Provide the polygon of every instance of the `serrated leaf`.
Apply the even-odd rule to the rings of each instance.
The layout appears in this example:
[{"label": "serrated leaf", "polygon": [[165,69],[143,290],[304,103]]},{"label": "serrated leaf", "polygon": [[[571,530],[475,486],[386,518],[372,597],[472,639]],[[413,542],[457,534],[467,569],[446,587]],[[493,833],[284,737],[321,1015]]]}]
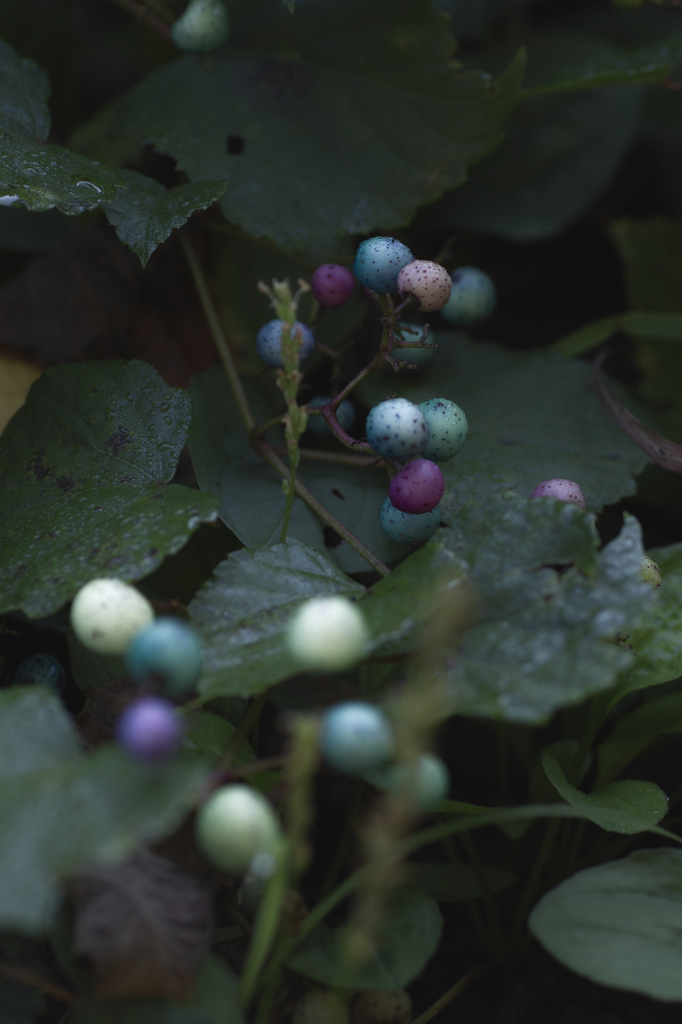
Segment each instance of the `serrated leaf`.
[{"label": "serrated leaf", "polygon": [[225,192],[226,181],[199,181],[193,184],[185,184],[170,190],[154,180],[134,171],[124,170],[120,172],[122,187],[113,199],[102,204],[109,222],[113,225],[120,240],[135,252],[144,266],[155,249],[169,237],[173,230],[182,226],[196,209],[205,209],[218,199]]},{"label": "serrated leaf", "polygon": [[211,897],[171,862],[148,851],[142,851],[123,863],[92,865],[70,882],[69,892],[75,907],[72,952],[90,963],[94,976],[94,994],[97,999],[117,999],[154,996],[176,999],[185,998],[195,983],[197,972],[207,950],[212,926]]},{"label": "serrated leaf", "polygon": [[47,76],[32,60],[22,57],[6,43],[0,40],[0,132],[6,132],[13,135],[28,136],[41,143],[48,137],[50,126],[50,117],[47,102],[49,87]]},{"label": "serrated leaf", "polygon": [[[347,0],[342,4],[305,4],[292,19],[279,0],[270,0],[257,11],[245,0],[232,5],[230,49],[214,53],[209,62],[201,56],[186,56],[153,72],[129,92],[119,106],[118,130],[150,141],[172,155],[193,181],[211,177],[230,181],[221,205],[226,218],[255,236],[267,236],[285,250],[305,253],[310,259],[331,257],[340,234],[369,232],[377,224],[406,224],[418,206],[464,181],[466,164],[488,152],[501,139],[494,105],[501,98],[488,77],[476,72],[462,73],[450,59],[455,43],[446,30],[447,18],[424,0]],[[515,97],[523,70],[522,59],[500,88]]]},{"label": "serrated leaf", "polygon": [[298,666],[284,645],[285,631],[293,611],[304,600],[311,597],[333,594],[360,595],[364,589],[346,576],[326,558],[297,540],[289,540],[284,544],[234,552],[215,569],[213,578],[201,588],[190,604],[189,610],[191,622],[201,636],[204,654],[204,671],[198,688],[205,698],[226,695],[252,696],[294,674]]},{"label": "serrated leaf", "polygon": [[[60,902],[60,882],[89,864],[124,859],[146,842],[161,838],[173,831],[201,793],[208,767],[195,757],[179,758],[162,768],[152,769],[135,763],[115,747],[105,746],[90,754],[81,754],[75,730],[59,699],[43,688],[5,690],[0,695],[0,720],[8,736],[15,732],[16,741],[0,745],[0,927],[31,933],[45,932]],[[15,754],[20,742],[23,748],[20,758]]]},{"label": "serrated leaf", "polygon": [[178,485],[164,486],[172,477],[188,432],[191,407],[187,393],[168,387],[152,367],[142,362],[95,363],[59,366],[45,372],[33,386],[25,403],[0,437],[0,606],[4,611],[20,607],[30,616],[48,615],[73,596],[83,584],[97,575],[136,579],[148,574],[169,554],[179,549],[201,522],[216,518],[214,499]]},{"label": "serrated leaf", "polygon": [[391,900],[375,954],[365,968],[341,974],[341,953],[347,930],[343,928],[332,929],[323,924],[314,929],[290,956],[286,964],[290,969],[325,985],[360,990],[393,990],[403,988],[419,975],[437,948],[442,928],[442,919],[435,901],[420,892],[407,890],[397,893]]},{"label": "serrated leaf", "polygon": [[547,777],[557,791],[569,804],[583,811],[590,820],[604,830],[629,835],[641,833],[658,824],[668,811],[668,797],[655,783],[633,780],[613,782],[587,796],[569,783],[562,769],[549,753],[545,753],[541,759]]},{"label": "serrated leaf", "polygon": [[641,993],[660,1000],[682,1001],[682,953],[679,936],[682,929],[682,851],[668,849],[638,851],[629,857],[579,872],[545,895],[536,906],[528,921],[533,934],[552,955],[572,970],[601,984]]},{"label": "serrated leaf", "polygon": [[[460,505],[474,498],[483,517],[488,497],[509,487],[526,496],[543,480],[558,477],[575,480],[583,490],[588,509],[595,512],[635,492],[635,477],[648,461],[603,410],[591,385],[589,367],[546,352],[525,353],[508,351],[495,345],[469,341],[463,334],[446,333],[434,335],[439,347],[433,359],[420,371],[418,378],[405,374],[398,378],[399,394],[417,403],[437,395],[459,403],[469,419],[469,437],[461,453],[441,467],[446,480],[446,493],[442,503],[446,522]],[[370,407],[386,397],[386,378],[377,373],[362,384],[359,393]]]}]

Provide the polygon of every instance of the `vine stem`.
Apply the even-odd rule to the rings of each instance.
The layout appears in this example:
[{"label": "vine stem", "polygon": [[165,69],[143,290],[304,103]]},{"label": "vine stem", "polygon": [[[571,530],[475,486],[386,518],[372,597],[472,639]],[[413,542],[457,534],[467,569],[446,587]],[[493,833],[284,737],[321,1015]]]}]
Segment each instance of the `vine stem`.
[{"label": "vine stem", "polygon": [[411,1024],[426,1024],[477,979],[491,970],[495,966],[491,961],[477,966],[462,977],[425,1011],[414,1020]]},{"label": "vine stem", "polygon": [[45,993],[62,1002],[69,1004],[75,1003],[76,999],[75,995],[65,988],[28,970],[5,963],[0,963],[0,975]]},{"label": "vine stem", "polygon": [[290,855],[288,846],[280,852],[276,870],[269,880],[257,917],[253,931],[253,936],[240,981],[240,1005],[246,1009],[251,1004],[262,968],[268,956],[278,928],[289,876]]}]

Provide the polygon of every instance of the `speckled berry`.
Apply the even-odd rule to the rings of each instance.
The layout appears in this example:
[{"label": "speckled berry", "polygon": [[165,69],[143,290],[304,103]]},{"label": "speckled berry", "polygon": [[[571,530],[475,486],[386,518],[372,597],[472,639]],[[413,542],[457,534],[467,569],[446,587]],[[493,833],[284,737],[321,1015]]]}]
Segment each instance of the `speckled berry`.
[{"label": "speckled berry", "polygon": [[[343,400],[336,410],[336,416],[340,426],[348,432],[353,426],[356,418],[355,409],[350,400]],[[334,436],[331,430],[322,416],[313,416],[308,419],[308,429],[318,437],[329,438]],[[308,406],[317,407],[325,405],[331,400],[331,396],[317,396],[307,403]]]},{"label": "speckled berry", "polygon": [[538,485],[533,491],[530,496],[532,498],[544,497],[548,496],[562,502],[573,503],[583,510],[587,507],[581,490],[576,482],[561,478],[551,478]]},{"label": "speckled berry", "polygon": [[198,811],[195,826],[198,845],[209,860],[219,869],[227,872],[242,873],[248,869],[257,855],[263,853],[272,854],[278,852],[281,841],[281,829],[278,818],[268,800],[252,787],[242,784],[231,784],[215,789]]},{"label": "speckled berry", "polygon": [[399,293],[402,297],[411,296],[416,300],[418,309],[424,312],[429,312],[440,310],[448,301],[451,289],[451,279],[447,270],[439,264],[432,261],[420,260],[415,260],[402,268],[399,274],[397,284]]},{"label": "speckled berry", "polygon": [[392,478],[389,487],[389,497],[393,506],[401,512],[421,514],[429,512],[439,504],[444,492],[444,479],[441,470],[434,462],[421,458],[409,463]]},{"label": "speckled berry", "polygon": [[[435,353],[436,349],[432,348],[412,347],[401,347],[393,350],[392,354],[394,359],[412,364],[418,367],[420,367],[429,361]],[[419,325],[411,324],[401,321],[400,320],[396,326],[402,329],[402,341],[421,341],[424,328]],[[426,337],[428,340],[428,330]]]},{"label": "speckled berry", "polygon": [[321,717],[320,736],[320,745],[324,758],[337,769],[350,774],[360,774],[374,771],[384,766],[393,753],[393,734],[390,724],[384,714],[372,704],[361,701],[348,701],[333,706],[325,711]]},{"label": "speckled berry", "polygon": [[[285,325],[284,320],[274,319],[262,326],[257,335],[256,342],[257,351],[262,360],[271,367],[282,368],[283,364],[281,346],[283,329]],[[310,328],[296,320],[293,329],[299,336],[299,362],[304,363],[313,354],[315,346],[315,338]]]},{"label": "speckled berry", "polygon": [[329,308],[337,308],[343,305],[350,297],[354,289],[355,281],[352,272],[346,267],[338,264],[328,263],[320,266],[314,271],[311,281],[313,295],[322,306]]},{"label": "speckled berry", "polygon": [[430,434],[423,452],[424,457],[439,463],[447,461],[459,453],[467,440],[468,422],[465,413],[455,402],[442,398],[433,398],[420,403],[419,407],[426,419]]},{"label": "speckled berry", "polygon": [[470,326],[486,320],[495,310],[497,299],[495,285],[489,276],[475,267],[465,266],[458,269],[451,274],[452,287],[449,300],[441,310],[441,315],[450,323],[456,326]]},{"label": "speckled berry", "polygon": [[373,407],[366,420],[366,436],[373,450],[384,459],[404,461],[422,454],[429,440],[429,428],[425,417],[419,406],[403,398],[397,398],[384,401]]},{"label": "speckled berry", "polygon": [[125,656],[126,664],[133,678],[142,679],[149,675],[158,675],[163,679],[168,693],[174,696],[182,696],[192,688],[199,678],[202,667],[201,647],[195,630],[180,619],[168,617],[161,617],[148,627],[137,633],[128,646]]},{"label": "speckled berry", "polygon": [[412,1003],[409,994],[403,990],[369,990],[359,994],[354,1002],[352,1010],[352,1024],[408,1024],[412,1019]]},{"label": "speckled berry", "polygon": [[210,51],[222,45],[227,40],[229,29],[229,17],[225,5],[219,0],[190,0],[182,15],[171,26],[171,36],[175,44],[181,49],[192,52]]},{"label": "speckled berry", "polygon": [[71,623],[78,639],[88,648],[100,654],[123,655],[130,641],[138,631],[150,625],[155,620],[152,605],[139,591],[118,579],[98,578],[83,586],[74,599],[70,612]]},{"label": "speckled berry", "polygon": [[46,685],[58,693],[62,693],[65,685],[65,670],[60,661],[52,655],[47,653],[37,653],[23,660],[14,672],[13,685]]},{"label": "speckled berry", "polygon": [[403,267],[414,260],[413,254],[406,245],[391,237],[379,236],[364,240],[358,247],[353,266],[353,275],[366,288],[382,294],[397,292],[398,276]]},{"label": "speckled berry", "polygon": [[310,599],[301,605],[290,621],[286,636],[286,641],[289,652],[300,666],[311,671],[324,672],[342,671],[355,665],[363,655],[367,639],[367,628],[363,614],[356,604],[339,594]]},{"label": "speckled berry", "polygon": [[159,763],[169,759],[179,748],[182,740],[183,730],[181,718],[171,703],[162,698],[154,696],[146,696],[135,700],[125,708],[118,720],[116,728],[116,738],[121,747],[135,759],[146,763]]},{"label": "speckled berry", "polygon": [[661,587],[662,575],[660,568],[649,556],[645,555],[641,564],[639,574],[642,581],[648,583],[654,588]]},{"label": "speckled berry", "polygon": [[448,769],[440,758],[432,754],[424,754],[419,757],[412,771],[403,765],[396,765],[389,769],[385,776],[385,788],[391,792],[408,787],[415,805],[422,812],[429,812],[447,796],[450,781]]},{"label": "speckled berry", "polygon": [[350,1024],[350,1013],[347,1000],[343,999],[337,992],[327,989],[320,989],[306,992],[297,1000],[292,1017],[292,1024]]},{"label": "speckled berry", "polygon": [[406,513],[399,510],[394,507],[389,497],[386,497],[380,508],[379,517],[380,526],[389,539],[400,544],[413,544],[420,543],[429,539],[439,526],[441,515],[440,506],[436,506],[429,512],[421,514]]}]

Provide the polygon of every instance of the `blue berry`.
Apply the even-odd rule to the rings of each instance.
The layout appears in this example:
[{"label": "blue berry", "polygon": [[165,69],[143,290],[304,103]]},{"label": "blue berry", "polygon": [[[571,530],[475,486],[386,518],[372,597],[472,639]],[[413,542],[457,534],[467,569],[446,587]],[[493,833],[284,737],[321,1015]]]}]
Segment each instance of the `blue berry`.
[{"label": "blue berry", "polygon": [[169,693],[175,696],[181,696],[193,687],[200,675],[202,667],[201,649],[196,632],[188,625],[176,618],[162,617],[135,635],[127,648],[125,656],[126,664],[133,678],[142,679],[151,674],[160,675],[165,682]]},{"label": "blue berry", "polygon": [[495,285],[489,276],[475,267],[464,266],[451,273],[452,287],[449,300],[440,310],[442,316],[450,323],[457,326],[467,326],[479,323],[491,316],[495,309],[497,300]]},{"label": "blue berry", "polygon": [[384,459],[403,461],[423,453],[429,438],[429,429],[425,416],[419,407],[403,398],[385,400],[371,409],[366,422],[366,436],[373,450]]},{"label": "blue berry", "polygon": [[183,730],[181,720],[173,705],[162,698],[151,696],[145,696],[134,701],[125,708],[118,720],[116,730],[117,741],[132,757],[143,762],[154,763],[168,760],[178,749],[182,740]]},{"label": "blue berry", "polygon": [[391,727],[384,714],[371,704],[359,701],[350,701],[333,706],[322,714],[320,741],[323,756],[337,769],[350,774],[360,774],[378,769],[388,761],[393,752],[393,737]]},{"label": "blue berry", "polygon": [[227,10],[221,0],[190,0],[182,15],[171,25],[171,36],[175,44],[181,49],[192,52],[210,51],[222,45],[227,39],[229,28],[229,19]]},{"label": "blue berry", "polygon": [[[337,420],[342,428],[347,431],[351,429],[355,421],[355,408],[349,400],[344,400],[338,407],[336,411]],[[327,438],[335,436],[322,416],[313,416],[308,419],[308,429],[317,436]],[[307,403],[311,408],[325,405],[331,400],[331,396],[317,396]]]},{"label": "blue berry", "polygon": [[[282,332],[285,325],[283,320],[274,319],[262,326],[257,335],[256,342],[258,354],[265,363],[276,368],[283,368],[283,363],[281,349]],[[315,338],[310,328],[296,320],[293,330],[298,332],[300,344],[299,355],[300,364],[304,362],[313,354],[315,346]]]},{"label": "blue berry", "polygon": [[420,403],[419,407],[424,415],[430,431],[429,439],[422,453],[424,457],[435,462],[444,462],[454,457],[462,448],[466,442],[468,431],[468,423],[466,415],[456,403],[443,398],[433,398]]},{"label": "blue berry", "polygon": [[385,788],[390,791],[401,789],[407,785],[409,779],[411,795],[418,809],[424,812],[431,810],[446,797],[449,787],[449,773],[443,761],[435,755],[427,754],[420,756],[413,770],[415,775],[410,776],[410,769],[403,765],[396,765],[386,773]]},{"label": "blue berry", "polygon": [[65,685],[65,671],[60,661],[55,657],[46,653],[38,653],[23,660],[16,669],[13,680],[14,685],[46,685],[58,693],[62,693]]},{"label": "blue berry", "polygon": [[415,259],[409,248],[394,238],[378,236],[363,241],[358,247],[353,266],[353,273],[358,281],[365,287],[382,294],[397,292],[398,275],[403,267]]},{"label": "blue berry", "polygon": [[399,544],[414,544],[422,542],[431,537],[439,525],[441,516],[440,505],[425,513],[409,513],[401,512],[392,505],[390,497],[386,497],[380,508],[379,517],[380,526],[389,539]]}]

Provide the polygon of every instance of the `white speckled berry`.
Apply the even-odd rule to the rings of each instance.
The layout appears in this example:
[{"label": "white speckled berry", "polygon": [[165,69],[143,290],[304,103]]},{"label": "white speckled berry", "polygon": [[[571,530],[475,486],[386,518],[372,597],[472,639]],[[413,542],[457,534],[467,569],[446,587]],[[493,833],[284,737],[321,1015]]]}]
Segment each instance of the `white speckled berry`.
[{"label": "white speckled berry", "polygon": [[441,517],[440,505],[423,514],[415,514],[402,512],[394,507],[391,502],[390,497],[386,497],[380,508],[379,517],[380,526],[389,539],[399,544],[413,544],[420,543],[429,539],[439,526]]},{"label": "white speckled berry", "polygon": [[386,459],[402,461],[418,456],[422,453],[429,439],[429,429],[426,418],[420,407],[404,398],[396,398],[383,401],[371,409],[366,422],[366,436],[372,448],[377,454]]},{"label": "white speckled berry", "polygon": [[139,591],[118,579],[108,578],[97,578],[84,585],[77,594],[72,604],[70,616],[72,626],[78,638],[86,647],[100,654],[122,655],[135,634],[150,625],[154,620],[154,612],[150,603]]},{"label": "white speckled berry", "polygon": [[661,587],[662,575],[660,568],[650,557],[645,555],[641,564],[639,573],[641,581],[649,583],[654,588]]},{"label": "white speckled berry", "polygon": [[552,497],[561,502],[572,503],[576,505],[582,509],[586,509],[586,503],[579,485],[573,481],[561,478],[551,478],[538,485],[529,497],[534,498],[547,496]]},{"label": "white speckled berry", "polygon": [[409,248],[394,238],[383,235],[364,240],[358,247],[353,266],[353,274],[363,287],[382,294],[395,293],[397,289],[398,275],[402,268],[415,259]]},{"label": "white speckled berry", "polygon": [[219,0],[190,0],[182,15],[171,26],[171,36],[175,45],[186,51],[195,52],[204,52],[213,50],[223,44],[227,39],[229,30],[229,17],[225,5]]},{"label": "white speckled berry", "polygon": [[420,403],[419,407],[424,415],[430,431],[429,440],[423,452],[424,457],[435,462],[444,462],[454,457],[462,448],[467,440],[468,430],[468,422],[465,413],[455,402],[442,398],[433,398]]},{"label": "white speckled berry", "polygon": [[409,295],[418,301],[417,309],[428,312],[439,310],[446,305],[450,296],[452,282],[449,272],[441,265],[432,261],[420,260],[415,260],[402,268],[398,276],[397,286],[399,294],[403,297]]},{"label": "white speckled berry", "polygon": [[449,300],[441,310],[441,315],[450,323],[456,326],[469,326],[484,321],[494,312],[497,301],[495,285],[489,276],[477,268],[465,265],[451,274],[452,287]]}]

